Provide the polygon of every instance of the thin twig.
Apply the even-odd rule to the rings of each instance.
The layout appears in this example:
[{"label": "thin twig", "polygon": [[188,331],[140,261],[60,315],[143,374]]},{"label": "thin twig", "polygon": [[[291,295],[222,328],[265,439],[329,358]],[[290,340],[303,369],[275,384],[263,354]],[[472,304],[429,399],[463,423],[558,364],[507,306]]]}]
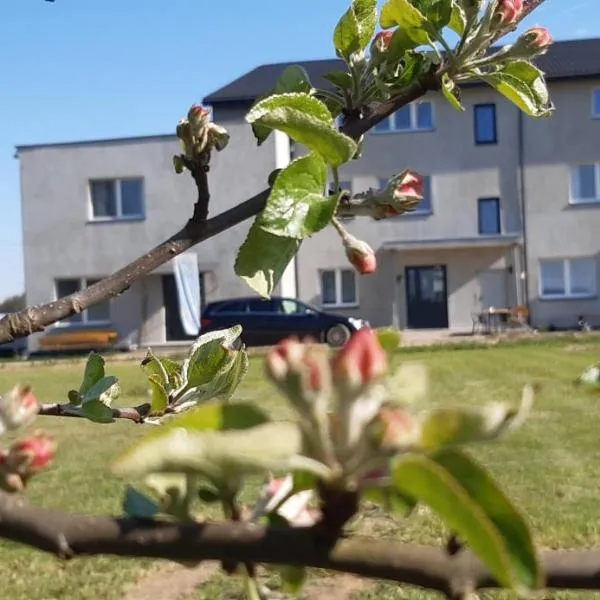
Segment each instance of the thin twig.
[{"label": "thin twig", "polygon": [[[137,423],[142,423],[146,417],[150,414],[151,408],[151,403],[145,403],[138,406],[132,407],[113,408],[113,419],[127,419]],[[72,406],[67,404],[51,403],[41,404],[39,414],[41,416],[77,417],[85,418],[84,415],[77,414],[69,411]]]}]

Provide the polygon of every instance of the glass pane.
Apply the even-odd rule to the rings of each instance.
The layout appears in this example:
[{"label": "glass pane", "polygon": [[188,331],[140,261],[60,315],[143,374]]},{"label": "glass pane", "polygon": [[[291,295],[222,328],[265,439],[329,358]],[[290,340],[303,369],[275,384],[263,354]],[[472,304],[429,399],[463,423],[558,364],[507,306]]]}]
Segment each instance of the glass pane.
[{"label": "glass pane", "polygon": [[336,304],[336,292],[335,271],[321,271],[321,300],[322,304]]},{"label": "glass pane", "polygon": [[570,294],[577,295],[587,295],[592,296],[596,294],[596,265],[593,258],[585,258],[581,259],[574,259],[570,260]]},{"label": "glass pane", "polygon": [[290,299],[285,299],[281,301],[281,310],[284,314],[293,315],[304,315],[310,312],[307,306]]},{"label": "glass pane", "polygon": [[247,312],[247,305],[245,301],[233,301],[222,305],[214,312],[219,313],[243,313]]},{"label": "glass pane", "polygon": [[496,143],[496,116],[495,105],[480,105],[475,107],[475,139],[477,143]]},{"label": "glass pane", "polygon": [[248,301],[248,307],[250,312],[265,313],[271,313],[276,311],[276,307],[274,305],[272,300],[256,298]]},{"label": "glass pane", "polygon": [[395,130],[408,130],[412,129],[411,116],[411,105],[407,105],[394,113],[395,123]]},{"label": "glass pane", "polygon": [[430,176],[423,176],[423,198],[416,208],[415,212],[419,212],[428,213],[432,212],[431,187],[431,180]]},{"label": "glass pane", "polygon": [[357,302],[356,295],[356,275],[354,270],[342,270],[341,273],[342,301],[343,304],[353,304]]},{"label": "glass pane", "polygon": [[120,182],[121,194],[121,212],[122,216],[143,216],[143,183],[142,179],[127,179]]},{"label": "glass pane", "polygon": [[593,91],[593,112],[594,116],[599,117],[600,117],[600,89],[597,89]]},{"label": "glass pane", "polygon": [[431,102],[422,102],[417,105],[417,129],[433,129],[433,110]]},{"label": "glass pane", "polygon": [[391,130],[391,122],[390,117],[388,117],[374,126],[373,131],[378,132],[386,132]]},{"label": "glass pane", "polygon": [[564,262],[562,261],[543,261],[540,266],[540,271],[542,295],[547,296],[560,296],[565,295]]},{"label": "glass pane", "polygon": [[479,234],[499,234],[501,230],[500,226],[499,203],[499,199],[479,199]]},{"label": "glass pane", "polygon": [[[80,280],[76,279],[62,279],[60,280],[56,280],[55,285],[57,299],[80,291]],[[63,321],[68,322],[76,323],[82,321],[83,317],[81,313],[78,313]]]},{"label": "glass pane", "polygon": [[[107,300],[96,305],[92,306],[85,311],[86,317],[86,321],[91,322],[103,322],[110,321],[110,300]],[[89,287],[100,280],[87,280],[87,286]]]},{"label": "glass pane", "polygon": [[91,196],[93,217],[96,218],[117,217],[115,182],[110,180],[104,180],[102,181],[90,181],[90,192]]},{"label": "glass pane", "polygon": [[574,168],[572,172],[572,192],[574,199],[593,200],[597,198],[596,181],[596,166],[592,164],[590,165],[581,165]]}]

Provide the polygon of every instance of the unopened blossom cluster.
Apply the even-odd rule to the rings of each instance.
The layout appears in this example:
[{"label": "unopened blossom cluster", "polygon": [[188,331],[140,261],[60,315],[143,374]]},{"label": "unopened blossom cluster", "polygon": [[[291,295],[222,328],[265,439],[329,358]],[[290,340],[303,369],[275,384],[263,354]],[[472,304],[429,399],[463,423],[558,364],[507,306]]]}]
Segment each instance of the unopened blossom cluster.
[{"label": "unopened blossom cluster", "polygon": [[[510,53],[515,58],[518,54],[524,58],[532,58],[545,52],[552,43],[552,37],[550,33],[546,28],[536,25],[523,33],[512,47]],[[524,9],[524,0],[495,0],[495,5],[493,15],[494,25],[501,30],[511,28],[522,18]]]},{"label": "unopened blossom cluster", "polygon": [[291,338],[281,342],[266,358],[266,368],[268,376],[286,396],[294,409],[302,438],[303,455],[326,466],[330,472],[329,484],[357,490],[373,480],[374,474],[385,473],[390,456],[412,449],[420,438],[420,423],[391,394],[385,383],[389,368],[387,355],[374,331],[369,328],[363,328],[354,334],[341,351],[331,359],[325,347]]},{"label": "unopened blossom cluster", "polygon": [[[39,430],[32,434],[16,441],[9,448],[0,450],[0,488],[10,492],[22,492],[30,478],[34,475],[46,469],[54,459],[56,451],[56,443],[54,439],[43,431]],[[23,387],[17,386],[0,398],[0,434],[25,428],[33,422],[39,412],[39,404],[30,387]]]}]

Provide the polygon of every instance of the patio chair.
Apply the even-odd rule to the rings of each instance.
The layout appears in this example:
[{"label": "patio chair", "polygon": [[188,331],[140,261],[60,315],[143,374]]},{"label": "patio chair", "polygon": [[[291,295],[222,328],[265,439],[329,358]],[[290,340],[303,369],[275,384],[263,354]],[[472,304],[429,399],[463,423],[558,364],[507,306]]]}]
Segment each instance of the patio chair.
[{"label": "patio chair", "polygon": [[482,332],[485,331],[485,321],[483,316],[481,313],[473,312],[471,313],[472,321],[472,335],[474,335],[478,332]]}]

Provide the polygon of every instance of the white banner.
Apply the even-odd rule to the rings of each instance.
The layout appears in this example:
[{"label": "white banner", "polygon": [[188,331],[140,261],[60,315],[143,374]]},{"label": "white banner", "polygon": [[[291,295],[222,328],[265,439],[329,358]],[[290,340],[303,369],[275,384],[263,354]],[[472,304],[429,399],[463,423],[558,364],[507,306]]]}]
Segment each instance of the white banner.
[{"label": "white banner", "polygon": [[179,312],[182,326],[186,334],[191,336],[195,336],[199,334],[201,322],[201,311],[200,276],[196,252],[188,252],[178,255],[173,259],[174,265],[174,272],[178,296]]}]

